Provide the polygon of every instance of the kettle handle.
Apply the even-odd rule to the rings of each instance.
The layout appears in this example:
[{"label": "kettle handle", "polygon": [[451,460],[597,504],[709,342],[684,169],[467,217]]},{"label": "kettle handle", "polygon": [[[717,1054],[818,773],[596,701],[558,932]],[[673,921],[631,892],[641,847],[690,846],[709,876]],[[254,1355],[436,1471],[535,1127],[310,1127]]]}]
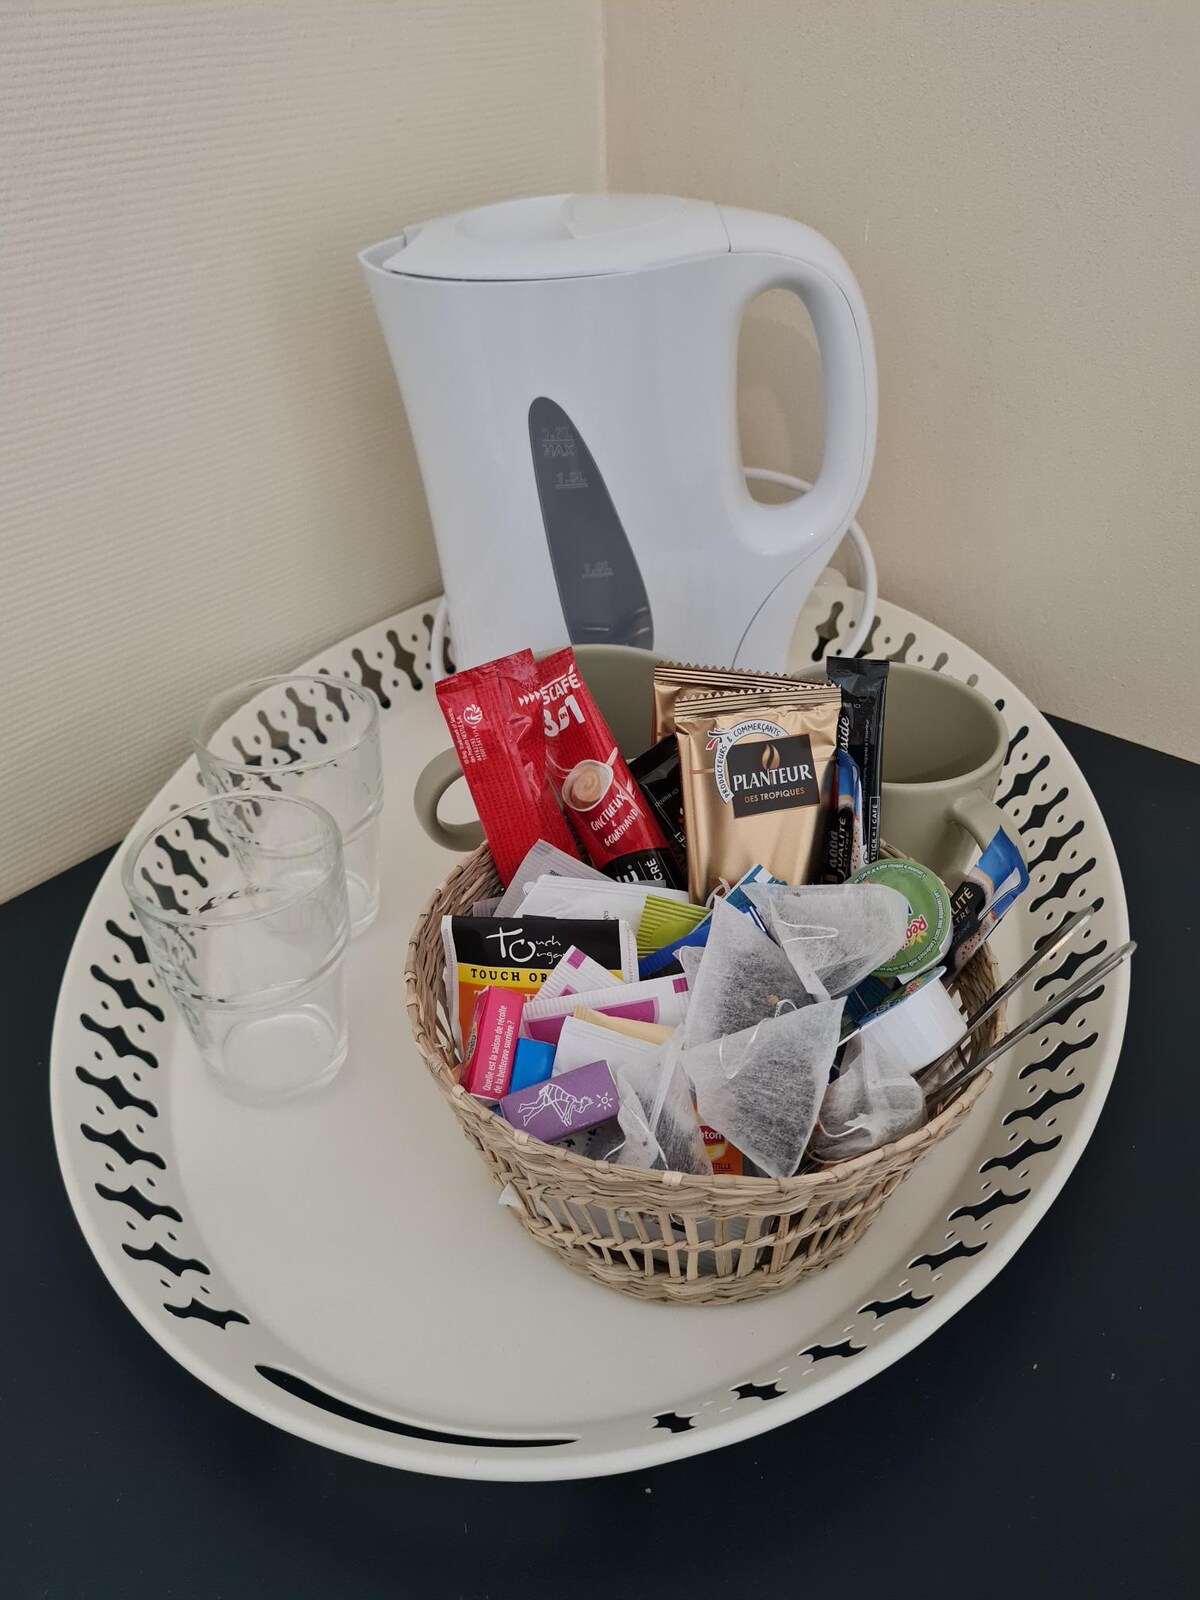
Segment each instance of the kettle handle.
[{"label": "kettle handle", "polygon": [[753,550],[768,556],[808,552],[845,534],[863,498],[873,463],[877,426],[878,384],[873,340],[863,296],[848,265],[830,242],[814,230],[788,218],[727,207],[718,208],[729,238],[732,256],[760,257],[759,272],[743,283],[742,309],[758,294],[770,288],[787,288],[800,297],[812,320],[822,364],[825,434],[822,468],[810,492],[783,506],[765,505],[746,497],[742,537]]}]

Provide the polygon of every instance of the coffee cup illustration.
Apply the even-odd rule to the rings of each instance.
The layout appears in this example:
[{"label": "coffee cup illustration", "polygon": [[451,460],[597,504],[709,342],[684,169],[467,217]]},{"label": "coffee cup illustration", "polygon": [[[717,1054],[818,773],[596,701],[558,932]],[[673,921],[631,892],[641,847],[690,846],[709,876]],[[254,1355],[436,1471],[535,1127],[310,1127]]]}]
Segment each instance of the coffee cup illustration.
[{"label": "coffee cup illustration", "polygon": [[563,802],[570,810],[581,813],[592,810],[603,802],[614,782],[614,772],[609,764],[589,758],[580,761],[573,766],[562,781],[561,790]]}]

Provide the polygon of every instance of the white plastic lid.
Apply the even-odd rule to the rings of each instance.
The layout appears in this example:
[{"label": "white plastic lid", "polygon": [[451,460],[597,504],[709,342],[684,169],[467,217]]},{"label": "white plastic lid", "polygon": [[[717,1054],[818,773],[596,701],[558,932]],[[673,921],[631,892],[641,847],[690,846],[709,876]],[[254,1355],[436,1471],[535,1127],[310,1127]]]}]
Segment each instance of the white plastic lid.
[{"label": "white plastic lid", "polygon": [[729,252],[730,242],[717,207],[709,202],[654,195],[558,195],[505,202],[432,220],[405,229],[405,247],[383,262],[383,270],[403,275],[445,279],[482,280],[520,280],[588,276],[634,270]]}]

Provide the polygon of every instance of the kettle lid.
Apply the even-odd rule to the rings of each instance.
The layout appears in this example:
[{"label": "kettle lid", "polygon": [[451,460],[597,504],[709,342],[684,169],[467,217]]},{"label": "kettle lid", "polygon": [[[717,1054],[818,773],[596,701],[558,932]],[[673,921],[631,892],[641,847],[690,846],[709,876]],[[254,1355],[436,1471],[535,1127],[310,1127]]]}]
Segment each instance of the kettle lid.
[{"label": "kettle lid", "polygon": [[567,278],[632,271],[730,251],[730,241],[715,203],[646,194],[569,194],[508,201],[439,218],[405,229],[403,247],[381,264],[385,272],[427,278],[491,281]]}]

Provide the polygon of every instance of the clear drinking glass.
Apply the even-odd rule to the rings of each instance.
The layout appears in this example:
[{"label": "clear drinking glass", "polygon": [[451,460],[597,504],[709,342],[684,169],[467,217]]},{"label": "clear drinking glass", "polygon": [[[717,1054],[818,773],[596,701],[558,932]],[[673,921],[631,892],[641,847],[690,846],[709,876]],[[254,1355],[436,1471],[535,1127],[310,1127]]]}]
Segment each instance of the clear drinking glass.
[{"label": "clear drinking glass", "polygon": [[311,803],[266,793],[215,797],[173,814],[140,835],[124,857],[122,879],[141,926],[157,976],[178,1007],[207,1065],[240,1097],[263,1101],[286,1098],[329,1081],[344,1063],[347,1047],[344,957],[349,939],[349,916],[340,831],[330,815]]},{"label": "clear drinking glass", "polygon": [[212,699],[194,726],[192,736],[205,786],[213,794],[263,788],[314,802],[332,815],[342,834],[352,933],[358,935],[372,924],[379,906],[379,837],[383,790],[377,702],[373,693],[346,680],[318,675],[264,677],[237,685]]}]

